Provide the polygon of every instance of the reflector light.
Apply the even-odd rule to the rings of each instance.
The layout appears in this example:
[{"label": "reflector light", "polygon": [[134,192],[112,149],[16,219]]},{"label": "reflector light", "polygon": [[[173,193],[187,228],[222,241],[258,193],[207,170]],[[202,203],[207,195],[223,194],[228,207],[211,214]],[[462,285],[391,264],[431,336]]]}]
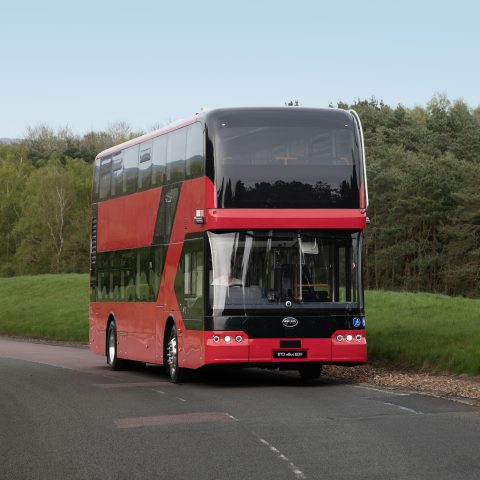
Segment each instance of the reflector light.
[{"label": "reflector light", "polygon": [[227,337],[226,335],[224,339],[225,341],[225,342],[229,343],[231,341],[231,337],[227,335]]},{"label": "reflector light", "polygon": [[351,342],[353,340],[353,336],[349,334],[349,335],[346,336],[346,340],[349,342]]},{"label": "reflector light", "polygon": [[336,339],[340,342],[343,341],[343,336],[341,335],[337,335]]}]

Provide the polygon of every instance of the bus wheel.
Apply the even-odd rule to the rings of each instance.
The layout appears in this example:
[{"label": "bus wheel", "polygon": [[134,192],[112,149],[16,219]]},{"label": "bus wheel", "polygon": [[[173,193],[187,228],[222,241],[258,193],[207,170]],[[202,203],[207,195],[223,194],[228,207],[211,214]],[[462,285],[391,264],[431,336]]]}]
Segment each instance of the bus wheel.
[{"label": "bus wheel", "polygon": [[319,378],[321,374],[322,370],[322,365],[320,364],[309,364],[299,367],[299,372],[301,379],[305,381],[309,380],[313,380]]},{"label": "bus wheel", "polygon": [[115,321],[112,321],[109,325],[107,335],[107,353],[106,351],[107,363],[111,369],[115,371],[122,370],[125,366],[125,361],[118,358],[117,353],[117,334]]},{"label": "bus wheel", "polygon": [[171,379],[173,383],[180,383],[188,381],[189,377],[189,370],[178,366],[178,339],[176,327],[174,324],[171,329],[170,334],[169,341],[167,347],[167,368]]}]

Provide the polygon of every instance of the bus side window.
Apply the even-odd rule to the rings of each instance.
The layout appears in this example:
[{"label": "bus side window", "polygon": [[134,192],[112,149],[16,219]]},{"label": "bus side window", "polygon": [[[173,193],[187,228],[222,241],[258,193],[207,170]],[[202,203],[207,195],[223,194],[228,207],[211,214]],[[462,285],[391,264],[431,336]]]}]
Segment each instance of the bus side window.
[{"label": "bus side window", "polygon": [[166,183],[171,183],[183,181],[185,177],[185,161],[186,139],[186,128],[182,128],[168,134],[167,158],[166,177]]},{"label": "bus side window", "polygon": [[139,147],[140,146],[136,145],[123,151],[124,170],[123,183],[123,193],[128,194],[135,193],[137,189],[138,165],[138,161]]},{"label": "bus side window", "polygon": [[186,178],[197,178],[203,176],[205,171],[204,160],[204,138],[202,125],[200,123],[196,123],[188,127],[187,134],[186,157]]},{"label": "bus side window", "polygon": [[110,194],[111,174],[111,164],[112,162],[111,157],[107,157],[102,159],[100,165],[99,193],[99,199],[103,200],[108,198]]},{"label": "bus side window", "polygon": [[136,263],[136,301],[153,301],[153,293],[149,281],[149,277],[151,266],[150,252],[150,248],[142,248],[137,250]]},{"label": "bus side window", "polygon": [[163,270],[164,254],[165,250],[163,246],[155,246],[151,248],[151,252],[150,259],[151,263],[149,281],[151,288],[153,296],[152,300],[156,300],[157,296],[158,296],[160,283]]},{"label": "bus side window", "polygon": [[203,239],[197,239],[193,240],[185,241],[179,268],[175,281],[175,292],[179,303],[183,311],[184,318],[202,318],[204,311],[203,298],[203,285],[204,267],[203,260],[204,256],[203,249],[204,248]]},{"label": "bus side window", "polygon": [[151,187],[152,173],[152,142],[148,142],[140,145],[139,163],[138,170],[138,190],[143,190],[147,189]]},{"label": "bus side window", "polygon": [[100,164],[101,160],[95,160],[94,164],[93,177],[92,198],[92,203],[96,203],[99,199],[99,195],[100,173]]},{"label": "bus side window", "polygon": [[112,170],[111,193],[111,197],[122,195],[123,191],[123,169],[122,154],[118,153],[113,156],[112,161]]},{"label": "bus side window", "polygon": [[152,164],[152,180],[151,182],[152,186],[162,186],[165,182],[166,159],[167,145],[167,134],[157,138],[153,141]]}]

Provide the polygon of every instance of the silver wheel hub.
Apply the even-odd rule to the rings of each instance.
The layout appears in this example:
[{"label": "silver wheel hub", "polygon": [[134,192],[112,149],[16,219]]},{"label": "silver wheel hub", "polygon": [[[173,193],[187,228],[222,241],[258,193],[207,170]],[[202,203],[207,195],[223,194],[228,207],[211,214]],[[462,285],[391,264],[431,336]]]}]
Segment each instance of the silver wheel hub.
[{"label": "silver wheel hub", "polygon": [[112,364],[115,358],[116,345],[115,344],[115,335],[113,334],[113,330],[110,330],[110,332],[108,342],[108,364]]},{"label": "silver wheel hub", "polygon": [[177,343],[176,338],[175,336],[170,339],[170,340],[168,344],[167,351],[167,360],[170,371],[173,373],[175,372],[177,364]]}]

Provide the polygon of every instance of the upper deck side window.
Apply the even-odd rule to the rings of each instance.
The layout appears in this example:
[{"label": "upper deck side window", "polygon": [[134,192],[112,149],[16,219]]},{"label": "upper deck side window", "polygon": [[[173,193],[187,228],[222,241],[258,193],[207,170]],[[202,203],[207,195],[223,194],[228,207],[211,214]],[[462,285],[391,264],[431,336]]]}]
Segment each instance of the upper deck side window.
[{"label": "upper deck side window", "polygon": [[110,194],[112,156],[101,158],[99,168],[99,199],[102,200],[108,198]]},{"label": "upper deck side window", "polygon": [[138,190],[144,190],[150,188],[152,184],[152,141],[148,141],[150,142],[145,142],[140,145],[139,157],[138,172]]},{"label": "upper deck side window", "polygon": [[192,124],[124,149],[106,157],[96,160],[94,167],[93,187],[92,198],[94,202],[174,183],[204,175],[205,169],[205,142],[203,125],[197,122]]}]

